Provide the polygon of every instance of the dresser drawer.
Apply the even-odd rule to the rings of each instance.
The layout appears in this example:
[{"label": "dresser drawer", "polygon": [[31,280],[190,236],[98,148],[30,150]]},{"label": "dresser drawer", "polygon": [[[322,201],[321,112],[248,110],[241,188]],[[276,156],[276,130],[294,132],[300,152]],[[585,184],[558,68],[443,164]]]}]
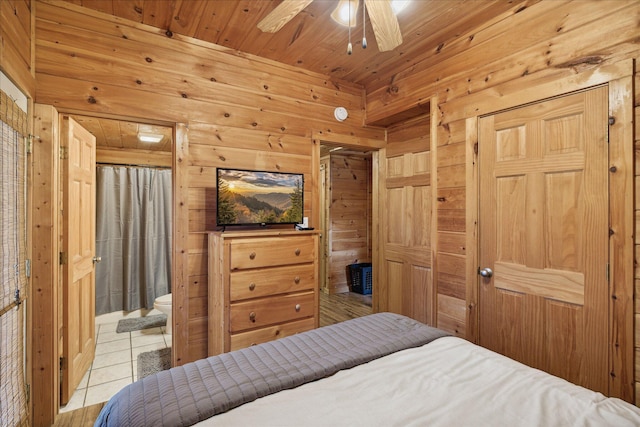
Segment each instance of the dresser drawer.
[{"label": "dresser drawer", "polygon": [[230,338],[230,351],[231,351],[270,341],[275,339],[282,338],[301,332],[307,331],[315,328],[315,317],[272,326],[250,331],[232,334]]},{"label": "dresser drawer", "polygon": [[230,332],[237,332],[261,327],[308,317],[314,317],[316,313],[315,306],[315,295],[313,291],[308,292],[270,297],[234,303],[230,305]]},{"label": "dresser drawer", "polygon": [[249,269],[263,267],[305,263],[309,263],[315,260],[317,250],[314,237],[307,235],[299,236],[275,237],[265,238],[241,239],[232,241],[231,246],[230,270]]},{"label": "dresser drawer", "polygon": [[270,268],[266,268],[255,270],[239,270],[230,273],[230,300],[235,301],[252,298],[262,297],[279,294],[297,292],[314,289],[316,287],[315,274],[315,268],[314,264],[301,264],[297,265]]}]

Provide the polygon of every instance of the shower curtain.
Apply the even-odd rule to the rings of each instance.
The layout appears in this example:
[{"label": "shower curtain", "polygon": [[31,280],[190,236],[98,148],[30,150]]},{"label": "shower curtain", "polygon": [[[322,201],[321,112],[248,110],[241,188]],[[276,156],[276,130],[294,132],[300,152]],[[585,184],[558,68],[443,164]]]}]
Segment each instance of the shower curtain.
[{"label": "shower curtain", "polygon": [[96,207],[96,254],[102,258],[96,266],[96,315],[122,310],[129,311],[145,308],[152,309],[155,297],[171,293],[171,215],[172,211],[171,194],[171,170],[128,166],[97,166]]}]

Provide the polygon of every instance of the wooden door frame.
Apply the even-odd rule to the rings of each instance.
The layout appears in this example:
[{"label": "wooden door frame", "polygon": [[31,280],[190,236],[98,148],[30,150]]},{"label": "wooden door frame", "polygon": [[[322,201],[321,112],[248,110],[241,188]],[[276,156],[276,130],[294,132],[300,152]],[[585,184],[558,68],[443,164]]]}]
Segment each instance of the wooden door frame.
[{"label": "wooden door frame", "polygon": [[[57,109],[51,105],[34,104],[34,140],[32,152],[34,173],[31,185],[33,197],[33,219],[30,225],[33,257],[32,261],[31,338],[27,351],[30,360],[31,390],[30,409],[32,426],[48,426],[54,423],[59,410],[59,343],[60,315],[58,302],[60,298],[59,283],[61,271],[58,261],[61,229],[59,212],[60,194],[60,140],[59,117],[63,114],[75,114],[119,120],[151,123],[174,128],[174,143],[172,149],[173,233],[172,276],[174,299],[187,301],[188,283],[188,257],[187,244],[188,212],[184,208],[187,196],[188,172],[186,165],[188,150],[187,125],[178,123],[171,123],[149,119],[97,114],[91,112]],[[182,327],[175,328],[172,337],[172,348],[181,350],[172,352],[173,364],[179,364],[176,360],[186,360],[188,332],[187,327],[188,311],[178,304],[173,304],[173,323]]]},{"label": "wooden door frame", "polygon": [[[372,157],[371,173],[372,175],[372,227],[371,233],[372,255],[372,260],[378,261],[380,252],[379,241],[380,232],[378,228],[379,220],[379,201],[378,188],[379,152],[386,145],[386,141],[382,141],[363,138],[355,138],[349,135],[332,134],[328,136],[321,131],[314,131],[312,135],[312,171],[314,186],[312,198],[313,202],[312,207],[312,211],[311,226],[320,230],[320,187],[319,183],[320,175],[320,147],[322,143],[335,144],[350,149],[364,151],[371,151]],[[373,262],[372,281],[372,310],[374,313],[379,311],[379,292],[383,286],[379,280],[379,276],[377,268],[378,262]],[[323,238],[319,239],[321,243]]]},{"label": "wooden door frame", "polygon": [[609,243],[610,265],[610,301],[609,326],[610,358],[609,395],[634,402],[634,183],[634,93],[633,89],[634,61],[630,59],[610,65],[602,66],[567,77],[549,80],[533,87],[522,86],[521,90],[514,91],[497,99],[488,95],[482,100],[465,111],[474,111],[466,117],[466,246],[468,250],[466,262],[467,301],[467,338],[473,342],[478,342],[478,286],[479,248],[478,231],[479,177],[477,147],[478,139],[478,118],[484,115],[601,85],[608,85],[609,95],[609,117],[615,122],[609,126],[609,188],[617,191],[610,191],[609,205],[611,238]]}]

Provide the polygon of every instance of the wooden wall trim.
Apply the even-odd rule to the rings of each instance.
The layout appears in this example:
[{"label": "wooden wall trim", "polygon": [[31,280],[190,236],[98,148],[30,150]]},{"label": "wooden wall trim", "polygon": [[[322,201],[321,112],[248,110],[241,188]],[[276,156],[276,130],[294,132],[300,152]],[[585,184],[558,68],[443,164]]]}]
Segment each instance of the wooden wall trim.
[{"label": "wooden wall trim", "polygon": [[314,131],[312,135],[312,139],[316,139],[321,142],[329,142],[333,144],[339,144],[360,149],[364,148],[379,149],[386,146],[386,133],[381,129],[380,139],[371,138],[345,134],[337,132],[321,131]]},{"label": "wooden wall trim", "polygon": [[438,228],[438,155],[438,130],[439,120],[438,97],[435,96],[430,99],[430,161],[431,159],[430,171],[431,191],[432,197],[431,204],[432,208],[431,225],[431,272],[432,288],[431,301],[426,302],[431,305],[428,310],[430,314],[429,319],[429,324],[437,327],[438,287],[438,251],[439,247]]},{"label": "wooden wall trim", "polygon": [[[321,142],[317,139],[311,139],[312,148],[311,153],[311,182],[305,182],[305,187],[310,186],[310,191],[312,203],[311,214],[311,218],[309,218],[309,226],[319,230],[321,226],[320,221],[320,196],[321,198],[320,189],[320,148]],[[318,240],[320,242],[327,237],[323,235]],[[318,249],[318,254],[322,254],[319,247]]]},{"label": "wooden wall trim", "polygon": [[609,115],[615,122],[609,126],[609,142],[610,228],[613,233],[610,239],[610,297],[611,341],[610,374],[609,394],[634,403],[634,228],[635,222],[634,199],[634,106],[633,76],[630,72],[627,76],[609,82]]},{"label": "wooden wall trim", "polygon": [[380,184],[384,182],[386,175],[386,147],[374,153],[376,161],[372,167],[372,173],[375,174],[373,186],[374,194],[376,194],[378,202],[374,211],[374,223],[379,225],[374,228],[374,238],[376,243],[374,247],[378,254],[372,268],[373,279],[372,300],[372,304],[373,312],[383,312],[388,310],[389,288],[387,281],[388,272],[387,271],[385,258],[386,244],[384,240],[384,230],[380,229],[380,224],[384,223],[387,201],[386,192]]},{"label": "wooden wall trim", "polygon": [[31,362],[31,418],[33,426],[48,426],[54,423],[59,406],[59,387],[58,304],[59,300],[58,289],[59,265],[57,257],[59,250],[59,223],[58,219],[59,195],[59,129],[58,112],[51,106],[36,104],[34,110],[36,135],[34,139],[32,153],[34,174],[31,189],[33,193],[33,211],[31,227],[33,260],[32,258],[31,298],[29,308],[32,314],[32,337],[29,355]]},{"label": "wooden wall trim", "polygon": [[477,344],[479,338],[478,333],[478,287],[479,283],[477,270],[479,266],[478,253],[478,228],[479,202],[478,198],[479,190],[479,176],[477,148],[478,144],[478,117],[471,117],[466,120],[465,128],[466,182],[466,224],[465,228],[466,246],[466,299],[467,312],[466,316],[467,328],[467,339]]},{"label": "wooden wall trim", "polygon": [[385,157],[378,151],[372,152],[372,162],[371,166],[372,182],[372,241],[371,239],[372,251],[372,312],[376,313],[381,311],[380,306],[380,299],[379,294],[382,288],[382,281],[380,277],[380,266],[383,261],[382,255],[381,244],[382,233],[379,227],[380,223],[381,215],[380,211],[381,207],[380,192],[380,159]]},{"label": "wooden wall trim", "polygon": [[172,167],[172,152],[165,152],[146,150],[124,149],[96,147],[96,163],[102,163],[118,165],[136,165],[141,166]]},{"label": "wooden wall trim", "polygon": [[173,320],[172,345],[172,366],[179,366],[190,360],[189,351],[189,263],[189,221],[188,202],[189,174],[187,166],[189,155],[188,125],[179,122],[175,127],[173,162],[173,240],[172,314]]}]

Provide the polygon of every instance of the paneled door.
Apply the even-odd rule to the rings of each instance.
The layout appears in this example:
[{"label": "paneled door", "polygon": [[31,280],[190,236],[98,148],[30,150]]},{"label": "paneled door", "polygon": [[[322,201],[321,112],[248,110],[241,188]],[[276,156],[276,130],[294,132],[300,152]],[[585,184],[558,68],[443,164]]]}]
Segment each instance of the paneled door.
[{"label": "paneled door", "polygon": [[96,214],[95,201],[95,137],[68,116],[61,116],[62,175],[63,223],[62,252],[61,257],[63,276],[63,350],[61,388],[61,404],[66,404],[93,361],[95,353],[95,268],[95,218]]},{"label": "paneled door", "polygon": [[405,315],[429,324],[434,324],[434,308],[431,242],[432,192],[430,168],[431,160],[429,129],[429,120],[426,118],[388,130],[388,143],[385,149],[380,150],[379,173],[382,198],[379,202],[380,233],[382,241],[380,258],[381,262],[378,271],[381,276],[379,289],[374,289],[374,299],[377,303],[376,311],[389,311]]},{"label": "paneled door", "polygon": [[479,123],[479,168],[480,172],[479,227],[480,250],[479,257],[479,344],[522,362],[591,389],[606,393],[608,389],[609,320],[608,283],[608,92],[605,86],[480,118]]}]

